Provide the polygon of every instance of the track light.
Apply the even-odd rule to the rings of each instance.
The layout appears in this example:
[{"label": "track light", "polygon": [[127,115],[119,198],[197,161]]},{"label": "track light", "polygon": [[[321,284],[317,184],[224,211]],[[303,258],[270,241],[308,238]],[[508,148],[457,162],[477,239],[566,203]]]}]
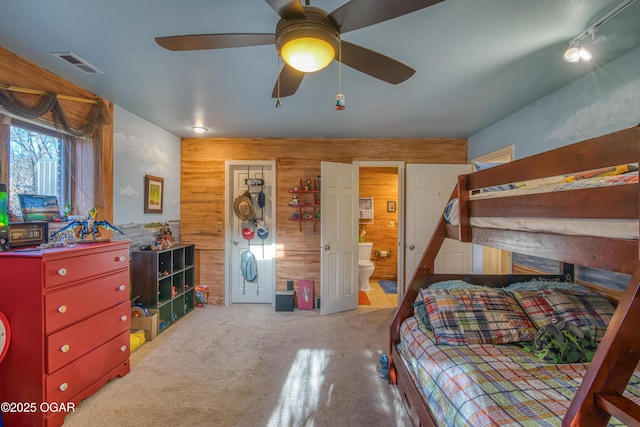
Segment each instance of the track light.
[{"label": "track light", "polygon": [[601,25],[608,21],[614,17],[635,1],[636,0],[623,0],[623,1],[596,20],[591,25],[581,32],[568,42],[569,46],[564,53],[562,57],[563,61],[569,63],[577,63],[581,61],[588,61],[592,59],[592,53],[584,47],[580,46],[580,42],[586,37],[590,35],[593,40]]},{"label": "track light", "polygon": [[564,53],[562,58],[564,62],[571,63],[577,63],[581,61],[588,61],[592,59],[592,55],[590,51],[583,47],[574,46],[570,46]]}]

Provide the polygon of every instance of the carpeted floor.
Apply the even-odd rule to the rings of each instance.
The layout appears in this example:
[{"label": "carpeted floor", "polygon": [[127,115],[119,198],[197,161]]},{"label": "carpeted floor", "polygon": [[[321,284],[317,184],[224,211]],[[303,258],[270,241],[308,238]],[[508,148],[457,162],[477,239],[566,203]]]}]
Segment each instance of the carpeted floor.
[{"label": "carpeted floor", "polygon": [[397,283],[396,281],[384,280],[379,280],[378,282],[386,294],[397,294]]},{"label": "carpeted floor", "polygon": [[388,330],[394,308],[378,309],[367,306],[334,315],[320,316],[318,309],[279,313],[267,304],[236,304],[228,307],[208,306],[197,309],[161,334],[153,341],[146,343],[131,355],[131,371],[127,376],[110,381],[98,392],[78,405],[75,412],[67,416],[64,427],[136,426],[140,427],[179,426],[288,427],[381,426],[410,427],[410,422],[396,387],[388,384],[377,372],[380,354],[388,351]]}]

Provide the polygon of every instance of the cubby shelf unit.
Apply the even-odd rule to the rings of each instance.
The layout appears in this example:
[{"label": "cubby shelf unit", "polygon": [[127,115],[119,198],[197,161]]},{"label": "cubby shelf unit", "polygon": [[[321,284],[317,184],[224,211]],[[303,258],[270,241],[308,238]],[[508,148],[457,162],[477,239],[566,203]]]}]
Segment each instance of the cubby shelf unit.
[{"label": "cubby shelf unit", "polygon": [[148,308],[158,310],[159,314],[158,324],[160,333],[194,309],[195,245],[177,245],[167,249],[155,251],[132,251],[132,297],[140,296],[135,302],[141,303]]}]

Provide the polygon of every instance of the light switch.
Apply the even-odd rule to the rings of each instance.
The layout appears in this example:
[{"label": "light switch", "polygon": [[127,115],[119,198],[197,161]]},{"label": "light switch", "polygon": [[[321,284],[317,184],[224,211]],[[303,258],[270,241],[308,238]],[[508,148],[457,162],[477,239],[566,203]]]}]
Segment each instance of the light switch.
[{"label": "light switch", "polygon": [[390,228],[394,228],[395,226],[395,221],[391,220],[389,224]]},{"label": "light switch", "polygon": [[216,232],[220,232],[224,231],[222,230],[223,226],[222,228],[222,224],[223,223],[220,222],[216,223]]}]

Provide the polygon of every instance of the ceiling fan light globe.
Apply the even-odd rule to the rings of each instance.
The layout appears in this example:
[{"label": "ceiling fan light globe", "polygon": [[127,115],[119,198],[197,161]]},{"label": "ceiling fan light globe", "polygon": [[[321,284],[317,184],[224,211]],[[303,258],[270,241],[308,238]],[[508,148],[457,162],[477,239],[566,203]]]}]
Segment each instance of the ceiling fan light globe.
[{"label": "ceiling fan light globe", "polygon": [[580,55],[580,48],[579,48],[575,46],[571,46],[565,51],[562,58],[564,62],[571,63],[575,63],[579,62],[581,58]]},{"label": "ceiling fan light globe", "polygon": [[335,58],[335,50],[333,46],[326,41],[316,38],[305,37],[291,40],[283,45],[280,52],[283,59],[288,65],[301,72],[314,72],[325,68]]}]

